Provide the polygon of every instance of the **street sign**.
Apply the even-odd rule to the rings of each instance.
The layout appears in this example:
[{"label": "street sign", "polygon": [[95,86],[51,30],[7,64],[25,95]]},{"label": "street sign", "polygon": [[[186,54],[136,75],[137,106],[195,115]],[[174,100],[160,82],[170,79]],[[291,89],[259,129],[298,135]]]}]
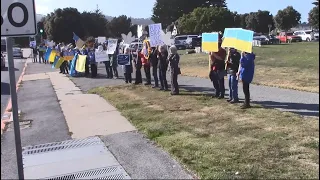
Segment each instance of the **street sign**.
[{"label": "street sign", "polygon": [[26,36],[35,35],[37,34],[36,11],[35,13],[35,1],[33,0],[1,0],[1,36],[8,37]]}]

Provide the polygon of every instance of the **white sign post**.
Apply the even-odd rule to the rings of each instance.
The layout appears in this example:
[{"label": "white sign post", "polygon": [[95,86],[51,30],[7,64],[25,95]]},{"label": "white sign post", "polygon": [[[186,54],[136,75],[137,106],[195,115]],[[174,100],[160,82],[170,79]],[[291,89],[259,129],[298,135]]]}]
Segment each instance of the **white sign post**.
[{"label": "white sign post", "polygon": [[16,88],[15,74],[13,56],[13,40],[9,37],[29,36],[33,36],[37,34],[36,22],[35,1],[33,0],[1,0],[1,37],[6,37],[8,63],[10,82],[10,90],[12,106],[12,113],[14,126],[15,142],[16,155],[17,159],[18,175],[19,179],[24,179],[23,165],[22,152],[21,141],[19,120],[18,113],[18,108]]}]

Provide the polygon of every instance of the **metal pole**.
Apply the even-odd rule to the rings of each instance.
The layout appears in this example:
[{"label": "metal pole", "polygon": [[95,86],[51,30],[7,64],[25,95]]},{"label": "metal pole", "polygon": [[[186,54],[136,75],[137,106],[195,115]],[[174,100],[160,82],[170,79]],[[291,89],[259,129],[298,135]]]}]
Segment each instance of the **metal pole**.
[{"label": "metal pole", "polygon": [[13,49],[12,38],[8,37],[6,38],[7,52],[8,64],[10,83],[10,89],[12,108],[12,113],[14,126],[15,144],[16,154],[17,160],[18,176],[20,180],[23,180],[24,178],[23,166],[22,151],[21,142],[20,129],[18,113],[18,105],[17,100],[16,85],[14,68],[13,53]]}]

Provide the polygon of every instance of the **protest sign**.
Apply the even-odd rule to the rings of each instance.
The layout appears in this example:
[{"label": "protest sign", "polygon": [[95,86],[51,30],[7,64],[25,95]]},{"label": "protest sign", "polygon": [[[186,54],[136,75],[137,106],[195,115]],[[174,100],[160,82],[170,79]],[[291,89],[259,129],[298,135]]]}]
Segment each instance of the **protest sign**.
[{"label": "protest sign", "polygon": [[101,62],[110,61],[108,55],[106,51],[96,51],[95,54],[95,59],[97,63]]},{"label": "protest sign", "polygon": [[117,56],[118,64],[119,65],[130,65],[130,56],[127,54],[120,54]]},{"label": "protest sign", "polygon": [[106,42],[106,37],[98,37],[98,43],[101,43],[102,44]]},{"label": "protest sign", "polygon": [[149,31],[150,39],[150,43],[151,47],[155,47],[159,45],[164,45],[164,43],[162,39],[162,28],[161,23],[157,23],[159,24],[153,24],[149,25]]},{"label": "protest sign", "polygon": [[117,45],[117,41],[119,40],[115,39],[108,39],[107,54],[114,54],[114,52],[116,51]]}]

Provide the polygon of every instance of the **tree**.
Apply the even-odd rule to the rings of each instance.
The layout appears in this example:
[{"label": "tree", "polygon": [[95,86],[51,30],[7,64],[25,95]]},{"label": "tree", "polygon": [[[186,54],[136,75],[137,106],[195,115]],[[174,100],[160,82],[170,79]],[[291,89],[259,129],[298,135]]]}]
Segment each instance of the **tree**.
[{"label": "tree", "polygon": [[312,3],[313,4],[318,7],[319,7],[319,0],[317,0]]},{"label": "tree", "polygon": [[44,26],[45,31],[49,39],[52,40],[57,43],[62,42],[68,43],[73,42],[73,32],[75,32],[80,38],[84,36],[84,31],[82,23],[83,23],[81,16],[81,15],[76,8],[68,8],[60,9],[61,8],[57,9],[52,13],[47,15],[45,19]]},{"label": "tree", "polygon": [[137,37],[137,35],[138,25],[136,24],[133,25],[131,25],[129,29],[129,31],[133,34],[131,35]]},{"label": "tree", "polygon": [[197,8],[191,13],[183,15],[178,21],[178,28],[180,33],[183,34],[196,33],[194,34],[204,33],[202,32],[224,31],[225,28],[235,27],[234,22],[234,13],[231,12],[227,9],[219,7],[211,7],[207,8]]},{"label": "tree", "polygon": [[131,19],[124,15],[121,16],[117,17],[116,17],[111,20],[109,24],[109,26],[111,33],[113,37],[121,38],[121,34],[125,34],[129,33],[131,25]]},{"label": "tree", "polygon": [[154,6],[153,11],[152,20],[157,23],[162,23],[162,26],[165,27],[169,26],[171,23],[176,21],[185,14],[191,13],[195,8],[202,7],[226,7],[226,3],[225,0],[157,0]]},{"label": "tree", "polygon": [[319,5],[318,7],[314,7],[309,13],[309,15],[308,19],[309,23],[313,28],[318,29],[319,29]]},{"label": "tree", "polygon": [[271,25],[270,31],[274,29],[274,24],[273,15],[271,15],[269,11],[263,11],[259,10],[258,12],[251,12],[250,14],[246,16],[245,20],[246,24],[246,28],[252,30],[256,32],[263,33],[268,33],[269,31],[269,25]]},{"label": "tree", "polygon": [[99,9],[98,9],[93,12],[86,12],[86,11],[81,14],[82,24],[84,31],[84,35],[87,37],[91,36],[95,37],[104,36],[104,37],[109,36],[110,32],[108,30],[108,21],[106,18]]},{"label": "tree", "polygon": [[282,10],[279,10],[277,14],[274,19],[275,21],[276,27],[279,29],[287,31],[293,27],[297,26],[300,22],[301,18],[301,14],[297,11],[291,6],[288,6],[288,7]]}]

